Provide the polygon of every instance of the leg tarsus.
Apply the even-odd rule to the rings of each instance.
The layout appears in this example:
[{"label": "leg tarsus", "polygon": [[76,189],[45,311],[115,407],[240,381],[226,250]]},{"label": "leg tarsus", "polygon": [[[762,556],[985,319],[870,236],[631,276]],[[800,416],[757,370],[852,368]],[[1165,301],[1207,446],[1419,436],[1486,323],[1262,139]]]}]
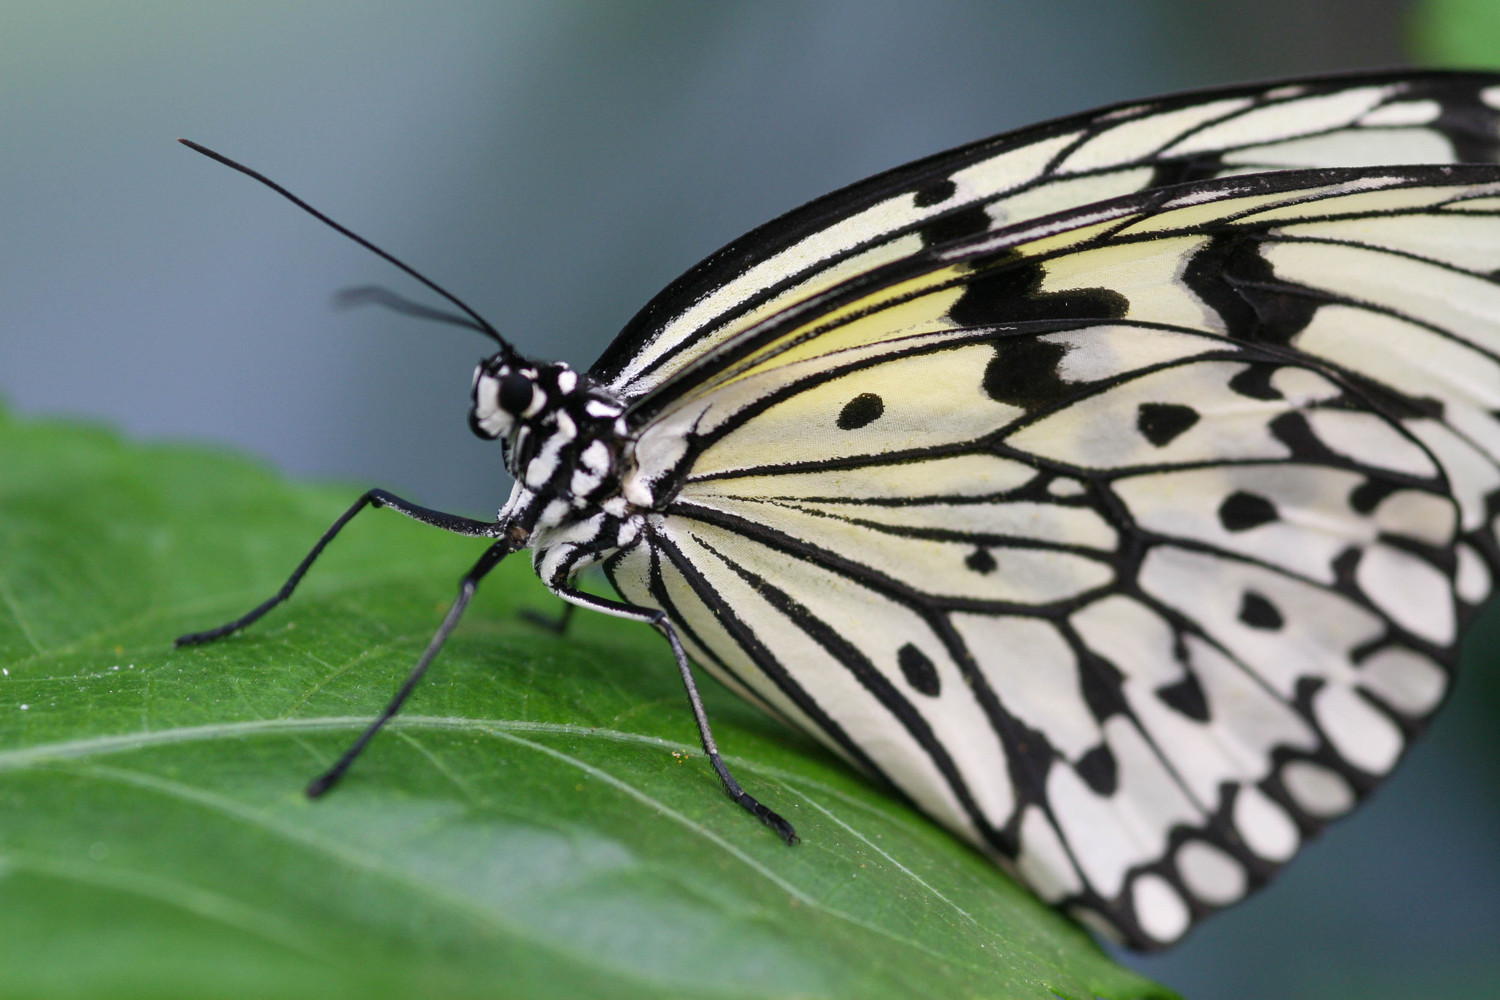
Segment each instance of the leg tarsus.
[{"label": "leg tarsus", "polygon": [[709,754],[710,761],[719,777],[727,794],[742,807],[770,828],[790,846],[799,843],[800,839],[791,823],[747,793],[743,789],[729,771],[717,751]]},{"label": "leg tarsus", "polygon": [[628,618],[652,625],[666,637],[672,649],[700,735],[700,741],[727,794],[737,803],[774,831],[789,845],[798,844],[799,838],[792,824],[743,790],[719,754],[688,658],[674,627],[664,612],[598,597],[564,586],[548,584],[561,596],[573,604],[589,607],[618,617]]}]

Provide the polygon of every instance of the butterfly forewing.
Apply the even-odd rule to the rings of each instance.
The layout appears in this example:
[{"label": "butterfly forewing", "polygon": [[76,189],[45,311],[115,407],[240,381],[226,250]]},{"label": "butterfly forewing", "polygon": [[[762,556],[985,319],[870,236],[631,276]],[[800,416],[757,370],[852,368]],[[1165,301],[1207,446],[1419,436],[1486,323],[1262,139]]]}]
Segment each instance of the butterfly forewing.
[{"label": "butterfly forewing", "polygon": [[592,370],[631,401],[668,395],[667,384],[685,372],[719,364],[727,345],[759,322],[846,280],[930,248],[1088,204],[1164,185],[1269,169],[1492,161],[1496,154],[1496,79],[1484,73],[1371,74],[1182,95],[1108,108],[1023,129],[918,161],[825,196],[744,236],[684,275],[641,310]]},{"label": "butterfly forewing", "polygon": [[[1159,189],[983,231],[851,277],[678,358],[693,367],[693,384],[675,385],[639,430],[637,471],[658,501],[645,533],[653,555],[615,559],[606,569],[628,599],[664,608],[685,628],[694,656],[1008,863],[1042,895],[1140,947],[1160,946],[1264,881],[1321,825],[1351,808],[1392,766],[1446,691],[1460,627],[1488,592],[1494,548],[1487,517],[1497,491],[1500,294],[1490,274],[1500,247],[1495,168],[1392,167],[1233,177]],[[1328,116],[1391,108],[1389,89],[1316,104]],[[1271,117],[1228,121],[1215,108],[1218,133],[1262,143]]]}]

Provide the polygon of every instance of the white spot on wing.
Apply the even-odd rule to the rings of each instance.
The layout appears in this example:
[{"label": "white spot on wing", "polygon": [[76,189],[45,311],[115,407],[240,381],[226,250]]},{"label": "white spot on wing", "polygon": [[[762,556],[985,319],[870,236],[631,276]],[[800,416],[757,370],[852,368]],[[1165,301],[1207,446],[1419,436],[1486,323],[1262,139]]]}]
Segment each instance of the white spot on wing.
[{"label": "white spot on wing", "polygon": [[1448,679],[1442,668],[1426,657],[1402,647],[1387,647],[1368,657],[1359,667],[1357,678],[1359,685],[1399,711],[1419,717],[1434,709],[1447,689]]},{"label": "white spot on wing", "polygon": [[1083,883],[1056,831],[1040,807],[1033,805],[1026,810],[1020,826],[1020,848],[1017,857],[1017,869],[1021,877],[1047,902],[1056,902],[1081,890]]},{"label": "white spot on wing", "polygon": [[615,417],[621,412],[618,406],[595,399],[591,399],[585,405],[585,413],[592,417],[601,419]]},{"label": "white spot on wing", "polygon": [[1457,547],[1457,561],[1456,590],[1460,597],[1470,604],[1478,604],[1488,596],[1491,586],[1491,580],[1489,570],[1483,559],[1471,546],[1465,544]]},{"label": "white spot on wing", "polygon": [[1299,846],[1300,836],[1295,824],[1282,808],[1273,802],[1255,786],[1245,785],[1238,789],[1233,809],[1233,822],[1247,846],[1257,854],[1272,861],[1283,862],[1291,858]]},{"label": "white spot on wing", "polygon": [[1354,689],[1341,685],[1329,685],[1317,692],[1312,701],[1313,714],[1334,747],[1346,761],[1371,774],[1383,775],[1395,764],[1405,744],[1400,730],[1392,721],[1358,695]]},{"label": "white spot on wing", "polygon": [[1341,390],[1332,382],[1325,377],[1309,369],[1295,366],[1283,366],[1273,373],[1270,380],[1271,386],[1284,396],[1300,405],[1331,399],[1339,395]]},{"label": "white spot on wing", "polygon": [[[1418,490],[1398,490],[1382,500],[1373,513],[1374,524],[1384,533],[1401,535],[1436,546],[1445,546],[1451,542],[1457,526],[1457,509],[1451,498]],[[1461,546],[1459,573],[1464,573]]]},{"label": "white spot on wing", "polygon": [[1190,913],[1185,902],[1166,880],[1157,875],[1148,873],[1140,876],[1135,880],[1133,891],[1133,903],[1136,916],[1143,930],[1155,940],[1164,943],[1176,940],[1187,928],[1190,921]]},{"label": "white spot on wing", "polygon": [[1437,120],[1442,110],[1441,104],[1433,100],[1407,100],[1392,102],[1369,112],[1360,119],[1360,124],[1367,126],[1412,126],[1428,124]]},{"label": "white spot on wing", "polygon": [[1441,572],[1424,560],[1410,553],[1385,544],[1374,544],[1365,550],[1356,569],[1356,581],[1371,601],[1398,624],[1415,634],[1440,645],[1454,642],[1457,624],[1449,581]]},{"label": "white spot on wing", "polygon": [[1201,840],[1187,840],[1176,854],[1176,868],[1185,885],[1200,901],[1215,906],[1226,905],[1242,897],[1247,889],[1248,880],[1246,871],[1242,864],[1219,848]]},{"label": "white spot on wing", "polygon": [[1306,761],[1291,761],[1281,770],[1282,783],[1294,801],[1310,815],[1324,819],[1332,818],[1347,812],[1355,803],[1355,793],[1342,776],[1324,766]]}]

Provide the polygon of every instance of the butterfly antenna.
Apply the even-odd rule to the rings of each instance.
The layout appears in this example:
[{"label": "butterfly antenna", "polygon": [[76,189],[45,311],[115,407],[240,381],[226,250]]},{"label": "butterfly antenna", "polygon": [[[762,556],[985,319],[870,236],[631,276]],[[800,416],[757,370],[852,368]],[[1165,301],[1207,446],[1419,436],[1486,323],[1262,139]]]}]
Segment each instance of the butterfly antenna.
[{"label": "butterfly antenna", "polygon": [[332,219],[266,176],[213,150],[192,141],[179,138],[179,142],[191,149],[258,181],[333,229],[389,262],[456,306],[473,321],[473,328],[495,340],[505,354],[516,357],[514,350],[486,320],[459,298],[390,253]]},{"label": "butterfly antenna", "polygon": [[341,289],[331,297],[334,308],[345,309],[368,305],[376,305],[406,316],[472,329],[488,335],[488,331],[467,316],[439,309],[411,300],[381,285],[366,285]]}]

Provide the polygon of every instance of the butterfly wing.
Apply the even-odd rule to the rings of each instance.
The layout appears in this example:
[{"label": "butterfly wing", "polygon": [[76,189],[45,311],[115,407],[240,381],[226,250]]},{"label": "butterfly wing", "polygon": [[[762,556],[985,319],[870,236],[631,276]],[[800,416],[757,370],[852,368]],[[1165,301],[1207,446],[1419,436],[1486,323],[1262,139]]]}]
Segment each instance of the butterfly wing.
[{"label": "butterfly wing", "polygon": [[1067,209],[1160,186],[1270,169],[1494,161],[1498,154],[1496,105],[1500,103],[1500,77],[1491,74],[1438,72],[1361,75],[1201,92],[1121,105],[1008,133],[900,167],[816,200],[746,235],[700,263],[647,304],[594,365],[591,374],[636,406],[643,420],[673,397],[675,381],[697,386],[704,368],[726,362],[754,326],[849,279],[954,240],[965,240]]},{"label": "butterfly wing", "polygon": [[813,733],[1016,870],[1038,893],[1140,947],[1161,946],[1264,881],[1322,824],[1352,807],[1391,767],[1446,691],[1460,629],[1489,591],[1495,548],[1489,519],[1500,495],[1500,288],[1500,169],[1431,167],[1262,174],[1149,191],[943,245],[818,293],[754,328],[695,385],[681,386],[638,433],[636,493],[653,504],[645,540],[605,565],[626,599],[668,611],[697,659],[756,702]]}]

